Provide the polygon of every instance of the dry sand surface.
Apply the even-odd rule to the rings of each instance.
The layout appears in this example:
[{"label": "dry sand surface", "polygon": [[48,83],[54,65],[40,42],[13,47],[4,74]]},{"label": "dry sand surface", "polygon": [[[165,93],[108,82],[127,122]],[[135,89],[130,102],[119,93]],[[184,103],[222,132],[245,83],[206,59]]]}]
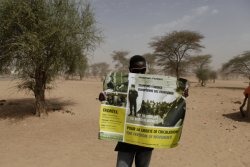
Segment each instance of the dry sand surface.
[{"label": "dry sand surface", "polygon": [[[108,167],[115,166],[116,158],[116,152],[113,151],[117,142],[101,141],[97,139],[98,130],[99,102],[95,99],[102,88],[101,81],[93,80],[75,81],[57,81],[54,89],[46,94],[51,110],[47,118],[37,118],[33,116],[34,108],[32,104],[34,101],[32,95],[17,91],[14,86],[15,81],[4,80],[0,81],[0,100],[7,100],[0,103],[0,167]],[[243,100],[243,90],[248,84],[244,81],[224,81],[220,80],[215,83],[210,83],[205,87],[199,87],[196,82],[191,82],[190,95],[187,100],[187,112],[182,135],[181,140],[178,147],[171,149],[154,149],[150,167],[161,167],[165,166],[172,167],[250,167],[250,122],[242,118],[239,112],[239,106],[238,102]]]}]

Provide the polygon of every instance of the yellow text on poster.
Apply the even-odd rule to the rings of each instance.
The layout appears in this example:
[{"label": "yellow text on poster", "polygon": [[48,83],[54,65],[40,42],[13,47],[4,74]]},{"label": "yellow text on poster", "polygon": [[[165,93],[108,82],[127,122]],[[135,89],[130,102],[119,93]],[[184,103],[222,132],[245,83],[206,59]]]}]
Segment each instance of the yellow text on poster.
[{"label": "yellow text on poster", "polygon": [[177,144],[180,138],[182,127],[160,127],[162,128],[156,127],[150,127],[140,126],[129,124],[127,124],[125,130],[125,137],[124,141],[128,143],[147,147],[160,148],[171,148],[177,146]]},{"label": "yellow text on poster", "polygon": [[123,133],[124,131],[124,127],[125,115],[126,109],[124,108],[117,107],[113,106],[101,105],[100,112],[100,118],[99,123],[100,127],[100,131],[106,131],[110,132]]}]

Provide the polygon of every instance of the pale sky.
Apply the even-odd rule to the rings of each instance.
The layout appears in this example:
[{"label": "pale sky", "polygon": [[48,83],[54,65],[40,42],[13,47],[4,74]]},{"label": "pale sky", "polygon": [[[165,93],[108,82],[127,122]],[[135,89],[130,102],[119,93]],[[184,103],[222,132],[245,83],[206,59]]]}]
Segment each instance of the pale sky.
[{"label": "pale sky", "polygon": [[88,0],[92,3],[98,24],[98,25],[102,30],[105,38],[103,43],[101,44],[90,58],[90,63],[103,62],[112,63],[111,53],[116,50],[130,51],[128,58],[136,54],[143,54],[148,52],[152,53],[153,49],[149,47],[149,42],[151,42],[153,37],[165,35],[165,34],[175,30],[188,30],[200,32],[205,37],[202,41],[202,43],[205,47],[200,54],[211,54],[213,57],[212,67],[216,69],[233,57],[247,50],[250,50],[250,0]]}]

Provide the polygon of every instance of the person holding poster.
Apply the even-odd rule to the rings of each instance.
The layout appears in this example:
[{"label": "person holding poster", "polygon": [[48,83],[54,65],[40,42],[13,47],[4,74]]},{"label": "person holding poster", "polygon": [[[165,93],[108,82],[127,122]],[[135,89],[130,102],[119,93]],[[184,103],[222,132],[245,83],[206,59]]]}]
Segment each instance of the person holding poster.
[{"label": "person holding poster", "polygon": [[180,138],[181,130],[185,114],[185,101],[182,96],[188,97],[187,80],[181,78],[177,79],[175,77],[151,75],[144,75],[146,71],[146,61],[144,57],[139,55],[131,57],[129,64],[129,74],[126,74],[119,72],[110,73],[106,78],[103,86],[104,92],[99,94],[99,99],[102,103],[100,111],[100,126],[99,139],[114,140],[118,142],[114,151],[118,151],[116,167],[131,167],[135,160],[135,167],[148,167],[150,162],[153,148],[171,148],[176,146]]},{"label": "person holding poster", "polygon": [[[133,162],[135,158],[135,163],[136,167],[148,167],[150,162],[153,148],[145,147],[126,143],[122,142],[118,142],[117,147],[116,145],[115,151],[118,151],[116,167],[131,167],[133,163]],[[129,65],[129,71],[132,73],[138,73],[145,74],[146,70],[146,61],[144,57],[139,55],[134,55],[136,56],[131,57]],[[129,98],[130,104],[131,104],[135,103],[134,107],[134,113],[136,117],[136,99],[138,95],[139,94],[133,93],[133,94],[130,100]],[[130,111],[132,114],[132,107],[130,107]]]}]

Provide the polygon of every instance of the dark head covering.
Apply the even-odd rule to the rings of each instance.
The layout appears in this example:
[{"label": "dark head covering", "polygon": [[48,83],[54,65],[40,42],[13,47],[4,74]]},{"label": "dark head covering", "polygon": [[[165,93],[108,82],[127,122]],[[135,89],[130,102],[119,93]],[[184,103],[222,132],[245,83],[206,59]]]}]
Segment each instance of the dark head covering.
[{"label": "dark head covering", "polygon": [[146,71],[146,61],[144,57],[140,55],[134,55],[134,56],[130,58],[129,69],[130,72],[135,73],[143,73],[143,75]]}]

